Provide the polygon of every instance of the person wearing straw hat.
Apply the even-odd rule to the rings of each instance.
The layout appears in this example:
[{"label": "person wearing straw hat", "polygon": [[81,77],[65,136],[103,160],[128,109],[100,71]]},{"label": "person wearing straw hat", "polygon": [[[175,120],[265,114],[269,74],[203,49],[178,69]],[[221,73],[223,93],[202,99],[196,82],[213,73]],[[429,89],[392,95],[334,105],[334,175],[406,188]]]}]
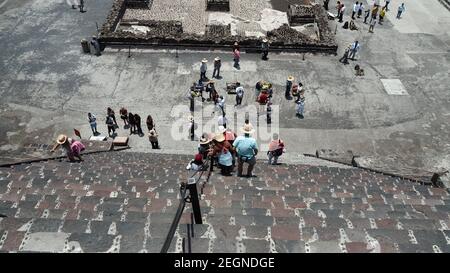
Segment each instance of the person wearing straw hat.
[{"label": "person wearing straw hat", "polygon": [[207,62],[208,62],[206,58],[202,58],[204,59],[200,62],[202,63],[200,69],[200,80],[203,81],[207,80],[206,74],[207,70]]},{"label": "person wearing straw hat", "polygon": [[265,37],[262,41],[261,47],[262,51],[262,60],[268,60],[268,59],[267,55],[268,57],[269,47],[268,41]]},{"label": "person wearing straw hat", "polygon": [[73,140],[72,138],[68,138],[67,135],[61,134],[57,137],[56,143],[57,142],[51,150],[50,152],[54,152],[58,147],[62,147],[66,152],[67,158],[71,161],[75,161],[75,157],[76,157],[81,161],[83,161],[81,154],[82,151],[85,150],[85,146],[79,141]]},{"label": "person wearing straw hat", "polygon": [[206,158],[210,149],[211,139],[208,134],[209,133],[203,133],[201,137],[199,142],[198,149],[199,154],[202,154],[203,157]]},{"label": "person wearing straw hat", "polygon": [[292,99],[291,95],[290,95],[294,79],[294,77],[293,76],[289,76],[287,79],[286,86],[285,95],[286,99],[290,100]]},{"label": "person wearing straw hat", "polygon": [[[212,76],[212,78],[216,78],[219,79],[220,75],[221,61],[222,60],[218,57],[217,56],[214,60],[214,68]],[[217,75],[216,73],[217,71]]]},{"label": "person wearing straw hat", "polygon": [[278,163],[278,159],[283,153],[285,149],[285,145],[283,141],[280,139],[278,134],[274,132],[273,137],[273,139],[269,145],[268,152],[267,151],[268,159],[268,164],[271,165],[277,165]]},{"label": "person wearing straw hat", "polygon": [[214,145],[212,149],[209,154],[209,155],[213,157],[217,157],[218,166],[221,170],[221,174],[225,176],[230,176],[233,166],[233,158],[232,154],[234,149],[226,140],[224,134],[221,132],[219,132],[214,136],[213,141]]},{"label": "person wearing straw hat", "polygon": [[156,128],[152,128],[149,132],[148,134],[150,143],[151,143],[152,147],[152,149],[160,149],[159,146],[158,139],[158,135],[155,129]]},{"label": "person wearing straw hat", "polygon": [[233,144],[236,150],[238,159],[238,176],[242,178],[243,168],[243,164],[246,163],[248,164],[247,177],[251,177],[253,176],[252,172],[254,167],[256,163],[256,156],[258,152],[256,140],[249,135],[254,134],[254,130],[250,123],[246,123],[242,128],[243,135],[236,138]]}]

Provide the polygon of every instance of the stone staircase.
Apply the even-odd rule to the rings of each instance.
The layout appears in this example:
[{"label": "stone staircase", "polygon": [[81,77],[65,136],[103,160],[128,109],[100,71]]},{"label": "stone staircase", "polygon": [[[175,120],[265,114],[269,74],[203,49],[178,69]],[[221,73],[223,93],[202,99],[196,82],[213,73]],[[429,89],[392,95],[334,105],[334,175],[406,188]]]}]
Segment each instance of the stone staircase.
[{"label": "stone staircase", "polygon": [[[369,172],[362,169],[304,165],[306,164],[268,166],[259,160],[255,168],[255,178],[222,177],[216,170],[205,185],[201,199],[203,224],[194,224],[193,252],[450,252],[450,197],[445,189],[415,184],[411,181]],[[0,252],[160,252],[179,203],[179,184],[187,178],[185,167],[191,157],[183,155],[168,155],[120,152],[107,152],[84,156],[85,162],[76,163],[54,160],[18,165],[0,170]],[[190,222],[191,209],[188,204],[168,252],[180,252],[182,240],[186,235],[186,224]]]}]

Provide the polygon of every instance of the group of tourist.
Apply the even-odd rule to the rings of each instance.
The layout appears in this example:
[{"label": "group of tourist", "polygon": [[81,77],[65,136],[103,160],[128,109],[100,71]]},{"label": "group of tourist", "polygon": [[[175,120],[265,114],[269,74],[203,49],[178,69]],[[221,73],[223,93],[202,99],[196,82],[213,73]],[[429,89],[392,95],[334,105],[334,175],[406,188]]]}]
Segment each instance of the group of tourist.
[{"label": "group of tourist", "polygon": [[[251,137],[256,132],[247,118],[241,130],[242,135],[239,136],[229,128],[219,126],[217,133],[203,133],[198,144],[198,152],[188,165],[187,169],[191,171],[199,171],[209,163],[212,171],[214,165],[220,169],[222,175],[227,176],[231,176],[235,169],[237,162],[237,177],[254,177],[253,170],[256,163],[256,156],[258,153],[258,146],[255,138]],[[278,164],[278,158],[285,152],[285,146],[283,141],[279,138],[278,134],[273,134],[273,140],[270,142],[267,154],[269,166]],[[248,165],[246,173],[244,176],[244,163]]]},{"label": "group of tourist", "polygon": [[[130,135],[134,134],[138,134],[140,136],[144,135],[141,124],[141,118],[139,114],[134,114],[128,111],[125,107],[121,107],[119,111],[120,117],[124,123],[124,129],[130,129]],[[116,135],[116,131],[119,127],[116,118],[114,110],[108,106],[106,113],[105,121],[108,131],[108,136],[114,138]],[[150,114],[147,117],[146,123],[148,131],[148,135],[153,149],[159,149],[157,137],[158,136],[153,119]],[[100,134],[97,129],[97,120],[96,116],[92,113],[88,113],[88,119],[93,135],[96,136]]]}]

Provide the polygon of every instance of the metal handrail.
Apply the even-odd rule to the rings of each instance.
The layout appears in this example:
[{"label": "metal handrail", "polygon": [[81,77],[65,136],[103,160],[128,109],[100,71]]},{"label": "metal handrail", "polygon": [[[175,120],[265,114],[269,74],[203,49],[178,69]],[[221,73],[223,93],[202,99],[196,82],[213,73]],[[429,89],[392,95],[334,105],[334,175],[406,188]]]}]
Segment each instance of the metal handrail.
[{"label": "metal handrail", "polygon": [[[166,253],[169,249],[178,226],[185,208],[188,199],[195,199],[198,203],[198,197],[193,195],[198,195],[197,190],[197,183],[191,185],[187,184],[182,184],[180,189],[181,191],[180,195],[181,197],[179,205],[177,211],[170,227],[169,231],[162,248],[160,253]],[[188,224],[188,250],[190,254],[191,248],[190,235],[194,233],[193,230],[193,214],[191,214],[191,226],[192,230],[191,232]],[[199,181],[203,174],[206,170],[205,166],[208,166],[204,163],[202,167],[194,172],[190,177],[191,178],[200,172],[199,178],[196,180]],[[196,223],[201,223],[201,214],[196,216]],[[197,208],[199,211],[199,204],[194,204],[193,202],[193,206],[194,212]],[[208,168],[210,172],[212,170]],[[187,193],[189,189],[189,195]],[[209,180],[210,175],[208,175]]]}]

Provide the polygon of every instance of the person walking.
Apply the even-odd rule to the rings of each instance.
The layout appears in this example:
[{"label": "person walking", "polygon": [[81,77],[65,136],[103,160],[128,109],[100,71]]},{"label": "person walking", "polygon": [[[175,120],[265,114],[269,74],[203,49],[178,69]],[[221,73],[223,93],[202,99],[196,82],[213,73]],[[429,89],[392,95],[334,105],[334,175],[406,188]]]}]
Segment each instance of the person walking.
[{"label": "person walking", "polygon": [[385,7],[383,7],[380,12],[379,17],[379,24],[382,25],[382,23],[384,20],[385,15],[386,11]]},{"label": "person walking", "polygon": [[286,85],[285,93],[285,97],[287,100],[291,100],[292,98],[290,94],[291,92],[294,79],[294,77],[292,76],[290,76],[287,78]]},{"label": "person walking", "polygon": [[200,72],[200,81],[206,81],[207,77],[206,79],[207,65],[207,59],[205,58],[201,61]]},{"label": "person walking", "polygon": [[265,37],[262,41],[261,47],[262,51],[262,60],[268,60],[268,58],[269,46],[268,41]]},{"label": "person walking", "polygon": [[216,78],[219,79],[220,75],[221,61],[222,60],[218,57],[217,56],[214,60],[214,68],[212,78]]},{"label": "person walking", "polygon": [[63,148],[65,151],[68,158],[71,162],[75,161],[75,157],[79,159],[79,161],[83,161],[82,157],[81,156],[81,152],[85,150],[85,145],[80,142],[81,141],[73,140],[72,138],[68,138],[65,134],[60,134],[57,138],[56,142],[57,142],[50,151],[52,154],[59,147]]},{"label": "person walking", "polygon": [[151,116],[152,115],[148,115],[146,120],[146,124],[149,132],[150,131],[153,130],[155,127],[153,119]]},{"label": "person walking", "polygon": [[225,106],[225,98],[223,96],[219,96],[218,102],[217,104],[221,111],[223,117],[224,115],[225,117],[225,113],[226,114],[224,110]]},{"label": "person walking", "polygon": [[369,7],[365,12],[364,23],[365,24],[367,24],[367,19],[368,19],[370,15],[370,11],[371,11]]},{"label": "person walking", "polygon": [[94,114],[88,113],[88,118],[90,125],[92,131],[94,136],[98,135],[100,133],[97,130],[97,124],[96,120],[97,120]]},{"label": "person walking", "polygon": [[354,20],[355,20],[355,16],[358,11],[359,7],[359,3],[357,0],[356,2],[353,6],[351,19],[352,18]]},{"label": "person walking", "polygon": [[343,63],[344,64],[349,64],[348,59],[349,54],[351,47],[352,46],[349,46],[345,49],[344,54],[339,60],[339,62]]},{"label": "person walking", "polygon": [[370,25],[372,21],[377,19],[378,15],[379,8],[376,4],[372,9],[371,14],[371,18],[369,23]]},{"label": "person walking", "polygon": [[124,123],[125,127],[128,125],[128,112],[126,108],[124,107],[122,107],[119,111],[120,116]]},{"label": "person walking", "polygon": [[236,84],[237,88],[236,86],[236,104],[235,106],[241,105],[243,99],[244,93],[244,89],[238,81]]},{"label": "person walking", "polygon": [[107,109],[107,115],[111,117],[113,120],[115,125],[117,125],[116,116],[115,118],[115,113],[109,106]]},{"label": "person walking", "polygon": [[385,0],[385,4],[384,9],[385,7],[386,11],[389,11],[388,4],[389,6],[390,0]]},{"label": "person walking", "polygon": [[405,11],[405,6],[403,2],[398,8],[398,12],[396,17],[397,19],[401,19],[401,16],[404,11]]},{"label": "person walking", "polygon": [[363,10],[364,12],[364,7],[362,1],[359,3],[358,9],[358,13],[357,18],[360,18],[362,15]]},{"label": "person walking", "polygon": [[301,119],[305,118],[304,117],[304,115],[305,99],[304,92],[302,91],[299,96],[297,100],[296,101],[296,116]]},{"label": "person walking", "polygon": [[369,27],[369,31],[367,32],[373,33],[374,27],[376,25],[377,21],[376,17],[375,19],[372,19],[370,24]]},{"label": "person walking", "polygon": [[81,13],[87,12],[84,10],[84,0],[79,0],[79,9]]},{"label": "person walking", "polygon": [[326,11],[330,10],[329,9],[329,0],[324,0],[323,2],[323,6]]},{"label": "person walking", "polygon": [[269,101],[267,104],[267,108],[266,110],[267,114],[266,116],[267,120],[267,124],[271,124],[271,119],[272,109],[271,105],[272,107],[272,102]]},{"label": "person walking", "polygon": [[342,6],[342,5],[340,1],[337,1],[337,7],[336,5],[337,13],[337,18],[340,18],[340,14]]},{"label": "person walking", "polygon": [[285,145],[283,141],[279,138],[278,134],[274,133],[273,136],[273,140],[270,142],[268,152],[267,151],[268,159],[268,164],[271,165],[277,165],[278,163],[278,158],[283,154],[285,147]]},{"label": "person walking", "polygon": [[257,82],[255,86],[255,101],[257,101],[260,93],[262,89],[263,83],[263,81],[261,80]]},{"label": "person walking", "polygon": [[[114,138],[115,136],[115,125],[113,120],[111,116],[107,116],[106,118],[106,122],[105,122],[107,126],[108,130],[108,134],[109,136]],[[112,131],[112,136],[111,134]]]},{"label": "person walking", "polygon": [[233,53],[234,67],[238,69],[240,69],[240,63],[239,65],[240,59],[240,53],[239,49],[235,49]]},{"label": "person walking", "polygon": [[358,41],[355,41],[351,46],[349,57],[350,59],[354,60],[355,57],[357,52],[359,51],[360,47],[360,45]]},{"label": "person walking", "polygon": [[141,137],[143,134],[143,133],[141,125],[141,117],[137,114],[135,114],[134,117],[135,123],[137,130],[138,133]]},{"label": "person walking", "polygon": [[148,137],[149,135],[149,140],[152,146],[152,149],[160,149],[159,146],[158,139],[158,135],[155,129],[154,128],[150,130],[148,134],[149,134]]},{"label": "person walking", "polygon": [[242,178],[243,174],[243,164],[246,163],[248,164],[247,177],[252,177],[253,173],[252,172],[256,163],[256,156],[258,152],[256,140],[249,135],[254,134],[254,130],[250,124],[246,124],[241,128],[244,135],[236,138],[232,146],[235,147],[237,153],[238,163],[238,171],[237,175]]},{"label": "person walking", "polygon": [[130,135],[136,133],[136,124],[134,114],[133,114],[130,112],[129,111],[128,119],[130,130]]},{"label": "person walking", "polygon": [[222,126],[225,128],[227,127],[227,121],[228,121],[225,115],[220,115],[218,118],[218,125],[219,127]]},{"label": "person walking", "polygon": [[342,23],[343,21],[343,16],[345,12],[346,6],[345,8],[345,3],[344,5],[342,2],[340,11],[339,16],[339,22]]}]

